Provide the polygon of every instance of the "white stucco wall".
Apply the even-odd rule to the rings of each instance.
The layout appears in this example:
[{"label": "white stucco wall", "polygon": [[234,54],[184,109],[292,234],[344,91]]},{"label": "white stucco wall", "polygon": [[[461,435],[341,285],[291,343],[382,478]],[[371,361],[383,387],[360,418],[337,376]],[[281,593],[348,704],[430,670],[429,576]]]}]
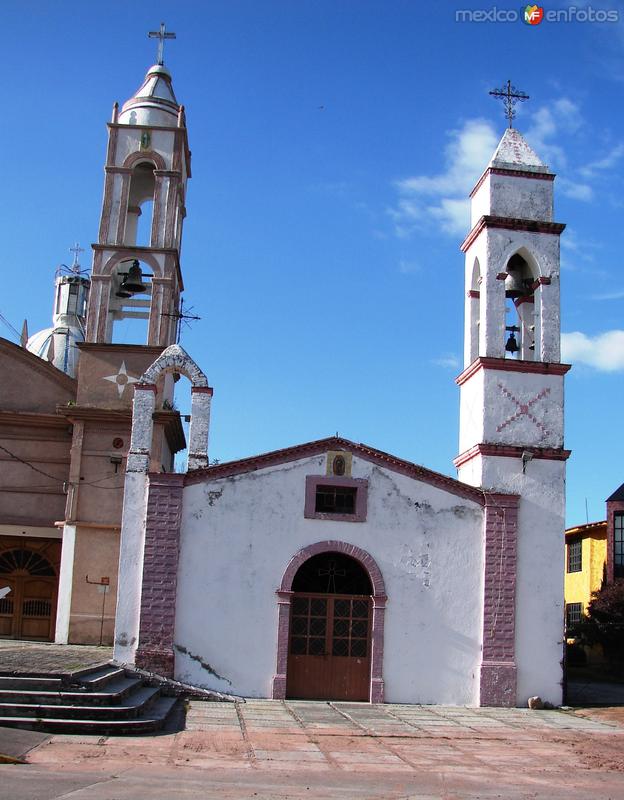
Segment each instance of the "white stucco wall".
[{"label": "white stucco wall", "polygon": [[479,505],[353,456],[353,477],[368,479],[368,517],[364,523],[304,519],[305,475],[325,474],[325,455],[187,487],[184,494],[175,637],[176,649],[176,677],[202,686],[248,696],[269,697],[276,668],[277,628],[277,590],[289,560],[302,548],[322,540],[339,540],[357,545],[374,557],[384,577],[388,599],[385,626],[383,674],[388,702],[477,704],[481,650],[483,574],[482,510]]},{"label": "white stucco wall", "polygon": [[460,405],[460,431],[459,452],[463,453],[477,443],[507,444],[517,446],[559,448],[563,447],[563,414],[564,392],[563,377],[559,375],[517,372],[505,370],[481,369],[462,386]]},{"label": "white stucco wall", "polygon": [[536,695],[555,704],[561,704],[562,690],[563,625],[564,621],[563,590],[565,487],[565,462],[537,458],[527,463],[523,475],[521,459],[489,456],[484,458],[474,458],[473,462],[481,462],[482,486],[521,495],[518,523],[518,550],[516,596],[516,632],[517,704],[525,707],[528,697]]}]

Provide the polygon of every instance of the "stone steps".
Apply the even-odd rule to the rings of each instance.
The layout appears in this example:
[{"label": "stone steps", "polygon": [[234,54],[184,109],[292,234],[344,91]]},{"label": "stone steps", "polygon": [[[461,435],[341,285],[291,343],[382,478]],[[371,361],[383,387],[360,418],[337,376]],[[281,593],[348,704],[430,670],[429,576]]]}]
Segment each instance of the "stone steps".
[{"label": "stone steps", "polygon": [[102,735],[111,735],[154,732],[162,728],[179,707],[179,698],[166,696],[167,688],[161,685],[148,685],[146,680],[128,670],[109,664],[74,672],[43,675],[23,674],[0,674],[0,726],[52,732],[83,733]]}]

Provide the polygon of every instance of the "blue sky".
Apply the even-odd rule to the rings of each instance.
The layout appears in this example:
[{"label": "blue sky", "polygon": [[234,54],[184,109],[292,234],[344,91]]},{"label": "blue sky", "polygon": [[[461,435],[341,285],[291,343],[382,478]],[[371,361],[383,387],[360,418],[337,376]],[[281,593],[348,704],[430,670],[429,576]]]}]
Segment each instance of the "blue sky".
[{"label": "blue sky", "polygon": [[[182,343],[203,367],[215,389],[210,456],[223,461],[338,433],[451,475],[457,449],[459,392],[453,380],[461,368],[463,313],[463,258],[458,247],[468,229],[465,198],[505,129],[502,107],[487,94],[510,78],[532,98],[519,109],[516,125],[556,173],[556,219],[569,225],[563,236],[562,309],[565,355],[575,363],[567,378],[566,445],[574,451],[568,465],[568,524],[584,523],[586,497],[590,520],[604,517],[604,500],[624,479],[620,463],[624,352],[622,249],[624,206],[621,190],[624,165],[621,100],[624,90],[624,10],[619,24],[557,23],[458,23],[456,9],[493,8],[490,3],[421,3],[405,0],[232,0],[213,2],[3,2],[4,124],[0,130],[3,165],[3,287],[0,311],[18,330],[26,316],[31,333],[50,324],[53,273],[76,239],[86,247],[96,239],[101,203],[107,128],[113,102],[129,98],[155,59],[155,45],[145,35],[163,20],[178,36],[164,51],[179,102],[185,103],[193,163],[182,257],[187,302],[203,318],[183,334]],[[545,9],[567,9],[569,3],[544,5]],[[499,8],[519,10],[519,5],[496,3]],[[594,10],[618,7],[597,1]]]}]

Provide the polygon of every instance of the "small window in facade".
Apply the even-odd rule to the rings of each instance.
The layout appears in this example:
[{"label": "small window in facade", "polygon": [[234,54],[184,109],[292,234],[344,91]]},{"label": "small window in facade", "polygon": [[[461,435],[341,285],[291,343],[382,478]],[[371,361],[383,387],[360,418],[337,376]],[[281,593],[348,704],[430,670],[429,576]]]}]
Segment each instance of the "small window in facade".
[{"label": "small window in facade", "polygon": [[576,539],[578,540],[573,540],[568,543],[567,556],[568,554],[567,563],[567,572],[570,573],[582,571],[582,539]]},{"label": "small window in facade", "polygon": [[613,554],[614,572],[614,577],[624,577],[624,513],[617,511],[614,515],[614,550]]},{"label": "small window in facade", "polygon": [[570,603],[566,605],[566,630],[568,630],[576,625],[580,622],[582,614],[582,603]]},{"label": "small window in facade", "polygon": [[317,485],[316,489],[315,510],[316,513],[351,514],[355,514],[357,487]]}]

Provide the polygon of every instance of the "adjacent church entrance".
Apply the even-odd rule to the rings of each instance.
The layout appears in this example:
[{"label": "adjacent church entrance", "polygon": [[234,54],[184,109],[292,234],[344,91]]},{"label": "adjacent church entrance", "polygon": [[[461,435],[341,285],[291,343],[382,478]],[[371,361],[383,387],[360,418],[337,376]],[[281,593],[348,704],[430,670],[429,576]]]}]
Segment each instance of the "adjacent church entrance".
[{"label": "adjacent church entrance", "polygon": [[[54,632],[58,579],[57,575],[58,571],[52,562],[58,562],[60,555],[60,542],[48,543],[40,540],[36,545],[36,550],[28,546],[29,542],[23,541],[9,549],[0,548],[0,638],[43,640],[52,640]],[[6,542],[0,541],[0,547],[6,547]]]},{"label": "adjacent church entrance", "polygon": [[311,557],[298,569],[292,584],[293,595],[291,601],[286,695],[290,698],[368,701],[370,692],[372,603],[373,588],[368,574],[356,560],[342,553],[328,552]]}]

